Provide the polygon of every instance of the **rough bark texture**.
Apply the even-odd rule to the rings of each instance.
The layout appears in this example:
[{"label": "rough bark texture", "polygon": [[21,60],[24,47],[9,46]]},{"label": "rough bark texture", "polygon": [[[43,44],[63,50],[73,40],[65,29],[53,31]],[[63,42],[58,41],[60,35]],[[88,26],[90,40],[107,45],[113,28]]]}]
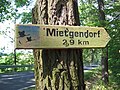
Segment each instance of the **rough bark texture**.
[{"label": "rough bark texture", "polygon": [[[46,49],[42,50],[36,49],[34,50],[35,64],[35,74],[36,86],[36,90],[85,90],[84,83],[83,67],[82,54],[82,50],[80,49],[49,49],[51,50]],[[41,24],[58,25],[80,25],[79,21],[79,17],[77,5],[77,0],[37,0],[35,7],[33,9],[33,23],[36,24]]]},{"label": "rough bark texture", "polygon": [[[102,79],[105,84],[108,84],[108,47],[107,47],[103,49],[102,50],[102,58],[101,62],[102,66]],[[99,13],[99,15],[102,28],[103,27],[105,26],[105,22],[104,24],[105,20],[105,16],[104,9],[104,4],[103,0],[96,0],[98,1]]]},{"label": "rough bark texture", "polygon": [[102,78],[103,82],[107,85],[109,81],[109,77],[108,68],[108,48],[107,47],[103,49],[102,50],[102,58],[101,62],[102,66]]}]

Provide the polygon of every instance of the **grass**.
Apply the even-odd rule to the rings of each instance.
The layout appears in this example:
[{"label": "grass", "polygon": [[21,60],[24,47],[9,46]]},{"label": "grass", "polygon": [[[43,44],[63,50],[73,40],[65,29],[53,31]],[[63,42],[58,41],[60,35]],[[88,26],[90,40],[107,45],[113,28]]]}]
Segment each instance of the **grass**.
[{"label": "grass", "polygon": [[35,90],[35,87],[31,87],[33,88],[24,89],[27,90]]},{"label": "grass", "polygon": [[102,74],[101,76],[101,70],[102,69],[98,68],[94,70],[89,70],[87,73],[86,71],[84,76],[85,78],[86,90],[120,90],[120,86],[116,83],[118,82],[114,82],[114,81],[113,77],[112,79],[110,74],[109,79],[109,84],[107,85],[104,84],[101,78]]}]

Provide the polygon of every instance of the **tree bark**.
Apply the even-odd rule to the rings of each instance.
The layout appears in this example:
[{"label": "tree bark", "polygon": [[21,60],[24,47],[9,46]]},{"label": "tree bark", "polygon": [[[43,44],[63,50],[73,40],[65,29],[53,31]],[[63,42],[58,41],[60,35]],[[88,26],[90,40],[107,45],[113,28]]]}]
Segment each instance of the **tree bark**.
[{"label": "tree bark", "polygon": [[91,49],[91,64],[94,64],[94,54],[95,50],[93,49]]},{"label": "tree bark", "polygon": [[[109,81],[108,78],[109,74],[108,76],[108,47],[104,47],[106,48],[102,49],[102,58],[101,62],[102,66],[102,78],[103,82],[107,85]],[[106,26],[105,25],[105,17],[104,8],[104,4],[103,0],[96,0],[98,1],[99,13],[99,17],[101,24],[102,27]]]},{"label": "tree bark", "polygon": [[[35,74],[36,86],[36,90],[85,90],[84,79],[83,67],[82,54],[82,49],[45,49],[43,50],[37,49],[34,50],[35,64]],[[77,0],[37,0],[36,4],[32,11],[33,17],[32,23],[37,24],[59,25],[80,25],[79,18],[77,3]]]},{"label": "tree bark", "polygon": [[109,82],[109,78],[108,67],[108,47],[107,47],[103,49],[102,50],[102,58],[101,62],[102,66],[102,79],[105,85],[106,83],[106,86]]}]

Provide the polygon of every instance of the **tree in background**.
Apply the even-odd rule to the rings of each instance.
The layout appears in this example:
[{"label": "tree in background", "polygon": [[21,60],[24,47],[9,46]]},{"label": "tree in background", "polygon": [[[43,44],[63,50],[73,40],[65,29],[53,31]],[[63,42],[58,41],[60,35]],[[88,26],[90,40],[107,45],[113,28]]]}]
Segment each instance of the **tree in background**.
[{"label": "tree in background", "polygon": [[[83,90],[85,89],[84,82],[83,66],[82,55],[82,50],[80,49],[50,49],[52,50],[46,49],[42,50],[36,49],[34,50],[35,64],[35,71],[36,89],[39,90]],[[36,24],[41,24],[58,25],[80,25],[79,20],[77,0],[37,0],[36,4],[33,10],[33,23]]]},{"label": "tree in background", "polygon": [[[106,45],[106,47],[102,49],[102,59],[101,57],[102,61],[101,59],[102,71],[102,79],[105,84],[108,84],[108,48]],[[98,2],[99,18],[100,22],[100,23],[102,27],[105,27],[105,18],[104,5],[104,1],[102,0],[97,0]]]}]

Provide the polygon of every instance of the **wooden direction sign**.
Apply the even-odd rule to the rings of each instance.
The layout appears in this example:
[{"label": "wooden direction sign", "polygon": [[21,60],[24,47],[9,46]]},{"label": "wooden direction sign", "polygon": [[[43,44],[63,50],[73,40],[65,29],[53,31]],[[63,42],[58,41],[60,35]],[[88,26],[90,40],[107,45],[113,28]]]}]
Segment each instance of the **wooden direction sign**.
[{"label": "wooden direction sign", "polygon": [[100,27],[90,27],[82,26],[84,27],[78,26],[68,26],[50,25],[37,25],[33,24],[29,25],[18,25],[20,24],[16,25],[15,43],[16,48],[21,49],[27,49],[39,48],[43,49],[48,48],[67,48],[98,48],[105,47],[109,41],[110,39],[110,37],[104,28]]}]

